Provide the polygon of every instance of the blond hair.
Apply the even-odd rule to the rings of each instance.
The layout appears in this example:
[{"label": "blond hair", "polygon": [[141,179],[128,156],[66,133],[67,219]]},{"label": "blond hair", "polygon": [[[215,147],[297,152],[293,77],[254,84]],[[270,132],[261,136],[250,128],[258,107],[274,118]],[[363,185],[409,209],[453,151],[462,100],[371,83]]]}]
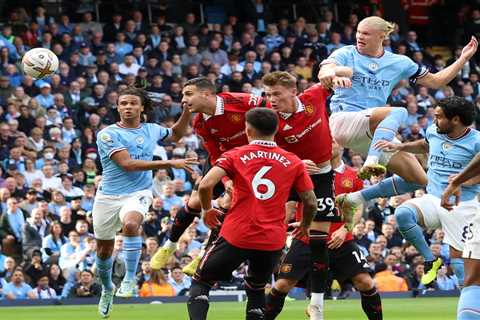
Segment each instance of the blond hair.
[{"label": "blond hair", "polygon": [[374,27],[375,28],[385,33],[385,37],[388,37],[395,29],[395,23],[394,23],[387,21],[380,17],[376,16],[371,16],[366,18],[365,18],[359,23],[364,23]]}]

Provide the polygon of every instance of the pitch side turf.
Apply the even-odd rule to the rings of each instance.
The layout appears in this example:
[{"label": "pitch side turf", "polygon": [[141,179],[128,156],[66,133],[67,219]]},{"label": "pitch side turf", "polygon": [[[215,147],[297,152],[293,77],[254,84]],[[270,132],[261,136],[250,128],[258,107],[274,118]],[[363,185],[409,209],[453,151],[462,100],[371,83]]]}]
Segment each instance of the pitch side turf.
[{"label": "pitch side turf", "polygon": [[[403,299],[384,299],[383,303],[384,315],[384,320],[446,320],[455,319],[455,311],[458,298],[421,298],[413,299],[405,298]],[[96,305],[86,306],[57,306],[35,307],[0,307],[0,320],[79,320],[100,319],[96,311]],[[188,319],[186,305],[181,303],[151,305],[143,304],[115,305],[109,320],[153,320]],[[340,301],[326,301],[325,320],[361,320],[366,319],[361,309],[360,300],[344,300]],[[244,319],[244,303],[219,302],[211,304],[208,320],[233,320]],[[304,315],[306,301],[287,301],[284,310],[278,320],[307,319]]]}]

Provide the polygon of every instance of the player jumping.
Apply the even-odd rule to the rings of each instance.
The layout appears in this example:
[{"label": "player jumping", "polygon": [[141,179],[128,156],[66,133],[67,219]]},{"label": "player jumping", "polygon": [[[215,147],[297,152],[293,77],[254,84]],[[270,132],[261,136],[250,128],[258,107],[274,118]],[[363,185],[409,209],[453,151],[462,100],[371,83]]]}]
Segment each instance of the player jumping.
[{"label": "player jumping", "polygon": [[424,139],[402,144],[396,144],[384,141],[377,142],[376,146],[381,149],[388,149],[388,151],[403,151],[413,153],[428,153],[428,177],[427,194],[419,198],[412,199],[404,203],[395,210],[395,215],[399,229],[405,239],[415,246],[415,247],[426,260],[426,270],[435,270],[424,274],[421,280],[424,285],[436,280],[436,272],[442,263],[440,258],[435,259],[424,237],[422,228],[433,230],[440,227],[444,230],[445,234],[444,242],[450,246],[451,265],[461,285],[464,277],[462,256],[465,241],[471,236],[470,223],[479,208],[476,195],[480,192],[480,185],[470,185],[462,187],[462,196],[458,205],[454,209],[454,215],[440,206],[442,193],[448,184],[449,177],[459,173],[472,159],[480,150],[480,132],[470,128],[474,120],[475,108],[472,103],[463,98],[457,97],[451,97],[439,101],[435,109],[435,117],[434,124],[428,128]]},{"label": "player jumping", "polygon": [[264,289],[279,258],[286,239],[285,204],[292,188],[296,189],[304,206],[304,215],[300,227],[300,234],[308,234],[308,229],[316,209],[316,201],[312,183],[301,160],[296,156],[278,147],[274,141],[274,135],[278,128],[278,117],[273,111],[265,108],[256,108],[246,112],[246,133],[250,144],[224,153],[200,183],[199,194],[202,205],[202,214],[207,225],[212,228],[220,224],[219,218],[223,213],[211,207],[211,196],[213,187],[225,176],[229,176],[235,185],[232,205],[220,231],[220,236],[205,254],[193,278],[188,305],[190,320],[206,320],[209,306],[208,296],[211,286],[217,281],[230,279],[232,272],[243,262],[248,260],[248,272],[245,278],[245,283],[247,298],[246,319],[264,319],[265,298]]}]

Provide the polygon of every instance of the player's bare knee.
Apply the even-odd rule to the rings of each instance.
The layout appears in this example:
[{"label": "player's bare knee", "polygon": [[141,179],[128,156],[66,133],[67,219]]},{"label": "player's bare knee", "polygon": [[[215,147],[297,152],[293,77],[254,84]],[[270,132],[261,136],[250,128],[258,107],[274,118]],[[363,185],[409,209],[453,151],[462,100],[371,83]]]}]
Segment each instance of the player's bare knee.
[{"label": "player's bare knee", "polygon": [[192,193],[192,194],[188,201],[188,207],[195,209],[200,209],[201,207],[200,200],[198,194],[199,193]]},{"label": "player's bare knee", "polygon": [[137,236],[140,228],[140,224],[136,221],[128,220],[130,221],[126,221],[123,226],[123,231],[124,235],[131,236]]},{"label": "player's bare knee", "polygon": [[353,277],[352,280],[354,287],[359,291],[367,291],[373,289],[375,285],[374,284],[373,280],[369,274],[365,273],[360,273]]},{"label": "player's bare knee", "polygon": [[278,291],[282,293],[287,293],[296,285],[297,281],[298,280],[288,279],[280,279],[275,282],[274,288]]}]

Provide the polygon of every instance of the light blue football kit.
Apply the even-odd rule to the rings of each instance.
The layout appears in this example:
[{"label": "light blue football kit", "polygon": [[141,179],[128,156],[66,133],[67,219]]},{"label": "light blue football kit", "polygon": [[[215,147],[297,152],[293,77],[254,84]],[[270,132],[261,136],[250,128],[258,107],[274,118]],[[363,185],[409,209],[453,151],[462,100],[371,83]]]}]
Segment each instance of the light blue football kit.
[{"label": "light blue football kit", "polygon": [[351,79],[352,88],[336,88],[331,100],[330,106],[333,113],[330,119],[330,124],[333,137],[341,145],[364,155],[374,156],[377,161],[386,165],[392,156],[372,147],[377,141],[382,140],[392,141],[399,127],[406,122],[408,114],[405,108],[393,108],[389,115],[379,124],[375,132],[370,133],[369,120],[372,109],[386,105],[387,100],[395,86],[403,79],[409,79],[413,82],[427,74],[429,70],[413,62],[409,57],[386,51],[379,57],[372,57],[360,54],[355,46],[349,45],[334,51],[321,65],[334,63],[338,66],[352,67],[353,75]]},{"label": "light blue football kit", "polygon": [[[102,181],[96,196],[94,206],[92,211],[95,236],[99,239],[106,240],[113,239],[122,226],[124,215],[129,212],[138,212],[144,215],[148,212],[152,199],[152,170],[127,172],[111,159],[112,155],[119,151],[126,150],[132,159],[148,161],[153,160],[153,153],[158,141],[162,141],[172,135],[172,130],[153,123],[141,123],[138,128],[125,128],[116,123],[101,130],[97,135],[98,150],[103,168]],[[135,281],[135,275],[141,254],[142,238],[138,236],[124,236],[123,250],[126,266],[126,273],[123,281]],[[113,262],[112,258],[102,259],[97,256],[96,262],[102,284],[106,290],[112,290],[113,286],[111,279]]]}]

